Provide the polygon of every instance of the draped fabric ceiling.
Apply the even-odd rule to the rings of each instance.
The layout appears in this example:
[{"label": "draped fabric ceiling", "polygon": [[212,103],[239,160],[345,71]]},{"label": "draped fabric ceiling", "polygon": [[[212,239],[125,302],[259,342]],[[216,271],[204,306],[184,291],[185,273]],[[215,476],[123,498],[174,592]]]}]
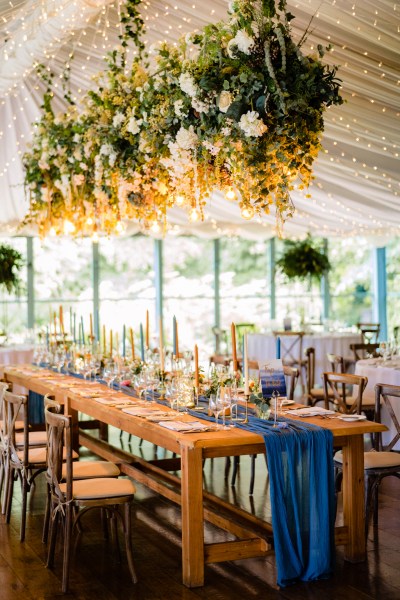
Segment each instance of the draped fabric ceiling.
[{"label": "draped fabric ceiling", "polygon": [[[366,235],[385,240],[400,233],[400,172],[399,165],[400,129],[399,123],[400,109],[399,93],[400,73],[400,5],[387,0],[288,0],[288,6],[296,18],[292,21],[293,37],[299,41],[314,14],[304,51],[312,53],[317,44],[332,44],[334,49],[325,55],[326,62],[341,66],[338,75],[343,81],[344,105],[328,109],[325,115],[324,149],[314,164],[315,180],[307,192],[294,191],[292,195],[297,214],[285,224],[284,236],[299,236],[309,232],[327,237]],[[104,68],[103,55],[118,44],[120,2],[107,0],[0,0],[0,234],[15,234],[28,206],[24,190],[21,157],[32,134],[32,123],[39,117],[44,87],[32,68],[35,60],[48,65],[59,75],[73,50],[71,82],[72,95],[79,99],[84,90],[92,87],[91,76]],[[161,40],[176,41],[181,35],[226,17],[227,0],[143,0],[140,9],[147,25],[146,41],[149,46]],[[186,214],[176,208],[170,213],[171,233],[192,233],[202,236],[238,235],[252,239],[267,238],[275,234],[275,218],[273,214],[247,222],[243,220],[236,205],[217,194],[210,200],[204,223],[189,224]],[[54,89],[56,96],[56,108],[63,109],[61,85]],[[128,233],[138,231],[137,224],[129,224]]]}]

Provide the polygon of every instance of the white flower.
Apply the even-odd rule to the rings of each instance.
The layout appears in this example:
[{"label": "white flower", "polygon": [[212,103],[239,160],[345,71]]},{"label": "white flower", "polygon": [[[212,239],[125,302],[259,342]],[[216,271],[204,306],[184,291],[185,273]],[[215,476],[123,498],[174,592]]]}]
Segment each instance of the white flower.
[{"label": "white flower", "polygon": [[236,11],[237,9],[237,5],[236,0],[229,0],[228,9],[228,13],[232,13]]},{"label": "white flower", "polygon": [[212,144],[212,143],[206,140],[204,141],[203,142],[203,146],[209,151],[211,155],[216,156],[220,152],[221,148]]},{"label": "white flower", "polygon": [[138,134],[140,131],[140,127],[143,123],[142,119],[137,119],[133,116],[131,116],[129,120],[126,128],[128,132],[134,135]]},{"label": "white flower", "polygon": [[119,112],[117,112],[114,117],[113,120],[112,125],[113,123],[113,127],[117,128],[120,127],[125,120],[125,116],[123,113]]},{"label": "white flower", "polygon": [[195,110],[199,113],[207,113],[209,110],[209,104],[200,100],[196,98],[192,98],[191,104],[194,109]]},{"label": "white flower", "polygon": [[138,146],[139,151],[145,154],[151,150],[151,145],[149,144],[147,139],[142,135],[141,134],[139,141],[139,148]]},{"label": "white flower", "polygon": [[182,126],[176,135],[176,144],[182,149],[188,150],[192,149],[196,146],[198,141],[198,137],[194,130],[193,126],[190,126],[188,130]]},{"label": "white flower", "polygon": [[193,97],[197,95],[198,89],[196,84],[192,76],[188,73],[182,73],[179,78],[179,83],[181,90],[187,94],[191,97]]},{"label": "white flower", "polygon": [[260,33],[260,31],[259,24],[255,21],[254,20],[251,24],[251,28],[255,36],[255,37],[259,37]]},{"label": "white flower", "polygon": [[262,136],[265,131],[267,131],[267,127],[261,119],[259,119],[259,113],[255,111],[250,111],[243,115],[242,114],[239,124],[240,129],[244,132],[247,137],[258,137]]},{"label": "white flower", "polygon": [[84,148],[84,154],[86,158],[90,158],[89,157],[91,153],[92,145],[92,141],[89,141],[85,143]]},{"label": "white flower", "polygon": [[228,55],[233,59],[236,53],[234,49],[235,48],[245,54],[250,55],[250,50],[254,44],[254,39],[248,35],[248,33],[244,30],[238,30],[234,38],[229,41],[227,48]]},{"label": "white flower", "polygon": [[84,171],[87,171],[88,169],[88,167],[86,163],[82,162],[79,164],[80,168]]},{"label": "white flower", "polygon": [[80,143],[81,141],[81,136],[77,133],[75,134],[74,134],[73,138],[73,142],[76,143]]},{"label": "white flower", "polygon": [[184,117],[185,115],[184,111],[183,110],[184,103],[181,99],[174,102],[174,107],[175,115],[178,117]]},{"label": "white flower", "polygon": [[232,94],[228,91],[222,91],[219,97],[218,102],[218,107],[221,112],[226,113],[233,100],[233,98]]},{"label": "white flower", "polygon": [[49,170],[50,168],[49,164],[48,163],[48,154],[44,152],[43,152],[38,162],[39,168],[43,170]]},{"label": "white flower", "polygon": [[117,158],[117,154],[115,152],[111,152],[109,156],[109,163],[110,167],[113,167],[115,163]]},{"label": "white flower", "polygon": [[75,186],[77,186],[82,185],[85,181],[85,176],[82,174],[74,174],[72,177],[72,181]]},{"label": "white flower", "polygon": [[112,153],[113,149],[112,145],[110,144],[103,144],[100,148],[100,155],[108,156]]},{"label": "white flower", "polygon": [[228,137],[231,135],[231,128],[229,127],[225,127],[221,129],[221,132],[223,136]]},{"label": "white flower", "polygon": [[77,161],[81,161],[82,159],[82,155],[81,150],[82,149],[78,148],[73,152],[73,158]]}]

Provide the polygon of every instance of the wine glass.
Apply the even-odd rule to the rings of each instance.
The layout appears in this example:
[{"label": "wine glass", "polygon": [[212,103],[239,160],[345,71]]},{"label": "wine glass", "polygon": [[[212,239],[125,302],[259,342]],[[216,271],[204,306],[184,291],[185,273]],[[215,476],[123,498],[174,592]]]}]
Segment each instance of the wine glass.
[{"label": "wine glass", "polygon": [[215,428],[218,430],[222,428],[222,427],[218,422],[218,417],[220,408],[217,404],[217,394],[210,394],[209,401],[209,415],[214,415],[215,419]]},{"label": "wine glass", "polygon": [[274,390],[272,393],[272,404],[274,411],[274,422],[273,427],[278,427],[279,425],[277,421],[278,415],[278,411],[279,413],[281,409],[282,399],[278,391]]},{"label": "wine glass", "polygon": [[222,415],[222,429],[226,430],[230,429],[230,425],[226,424],[226,417],[232,418],[232,402],[231,387],[223,387],[221,386],[218,391],[217,396],[217,407],[219,407],[219,414]]}]

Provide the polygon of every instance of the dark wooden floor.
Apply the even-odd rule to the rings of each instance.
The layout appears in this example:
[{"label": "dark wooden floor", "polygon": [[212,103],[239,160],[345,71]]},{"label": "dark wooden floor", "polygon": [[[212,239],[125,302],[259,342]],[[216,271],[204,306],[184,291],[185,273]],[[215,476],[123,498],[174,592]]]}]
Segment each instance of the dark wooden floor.
[{"label": "dark wooden floor", "polygon": [[[115,557],[115,549],[103,539],[98,517],[93,513],[87,517],[85,532],[75,550],[71,572],[69,598],[84,600],[92,599],[101,600],[176,600],[217,599],[240,600],[255,598],[265,599],[350,600],[400,600],[400,517],[398,507],[400,481],[388,477],[380,490],[380,522],[376,531],[371,527],[368,543],[368,557],[365,563],[354,565],[344,562],[341,548],[337,549],[335,574],[331,579],[307,584],[300,584],[281,590],[277,590],[274,558],[246,560],[207,566],[205,587],[189,590],[181,584],[180,511],[174,505],[139,486],[136,498],[133,538],[134,550],[139,582],[131,585],[124,553],[120,564]],[[44,500],[43,480],[39,479],[37,487],[30,495],[30,500],[26,540],[22,545],[19,541],[20,500],[16,490],[10,526],[0,519],[0,600],[53,599],[61,597],[61,560],[58,552],[54,572],[45,568],[45,548],[41,541]],[[249,476],[247,459],[242,458],[240,471],[235,488],[231,488],[224,476],[225,460],[205,461],[206,488],[261,515],[268,515],[269,507],[264,495],[267,487],[265,464],[262,457],[258,457],[255,494],[253,500],[248,495]],[[142,452],[149,459],[154,452],[153,446],[144,444],[140,450],[135,441],[131,446],[134,453]],[[207,526],[206,541],[223,539],[224,534]],[[113,431],[113,438],[119,443],[117,432]],[[124,433],[123,444],[127,448],[127,437]]]}]

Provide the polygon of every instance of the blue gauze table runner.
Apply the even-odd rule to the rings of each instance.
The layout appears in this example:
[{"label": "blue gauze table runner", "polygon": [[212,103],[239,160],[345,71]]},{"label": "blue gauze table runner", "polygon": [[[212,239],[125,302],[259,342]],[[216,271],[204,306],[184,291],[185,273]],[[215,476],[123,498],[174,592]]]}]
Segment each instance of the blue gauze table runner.
[{"label": "blue gauze table runner", "polygon": [[270,492],[273,530],[278,577],[277,583],[282,587],[300,581],[309,581],[326,578],[332,574],[334,565],[334,532],[335,510],[333,454],[333,435],[331,431],[313,425],[291,420],[279,419],[283,427],[273,428],[273,423],[249,416],[249,424],[238,424],[239,427],[263,436],[265,442],[270,482]]}]

